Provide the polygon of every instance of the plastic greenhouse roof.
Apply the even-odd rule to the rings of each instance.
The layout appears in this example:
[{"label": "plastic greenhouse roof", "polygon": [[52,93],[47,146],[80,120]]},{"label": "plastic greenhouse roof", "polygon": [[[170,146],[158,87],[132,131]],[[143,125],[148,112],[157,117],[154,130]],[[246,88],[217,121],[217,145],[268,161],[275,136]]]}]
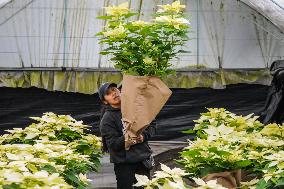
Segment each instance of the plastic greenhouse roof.
[{"label": "plastic greenhouse roof", "polygon": [[283,32],[284,32],[284,0],[241,0],[242,2],[246,4],[260,13],[268,19],[275,25]]},{"label": "plastic greenhouse roof", "polygon": [[0,0],[0,8],[1,8],[7,4],[8,3],[12,1],[13,0]]}]

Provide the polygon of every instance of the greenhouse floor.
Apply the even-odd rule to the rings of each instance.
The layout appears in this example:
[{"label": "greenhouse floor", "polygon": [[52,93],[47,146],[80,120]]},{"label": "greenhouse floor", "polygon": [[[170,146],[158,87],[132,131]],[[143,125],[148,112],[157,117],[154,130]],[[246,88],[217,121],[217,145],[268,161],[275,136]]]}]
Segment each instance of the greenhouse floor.
[{"label": "greenhouse floor", "polygon": [[[116,182],[115,175],[113,170],[113,166],[114,165],[109,162],[109,155],[104,155],[101,161],[102,165],[101,169],[96,173],[90,173],[88,176],[92,181],[89,189],[112,189],[116,188]],[[159,158],[159,162],[166,162],[166,160],[164,160],[169,158],[168,157],[167,152],[169,152],[176,149],[180,149],[187,145],[187,142],[175,141],[152,141],[148,143],[153,151],[153,155],[157,161]],[[171,157],[175,157],[173,156],[171,155]],[[164,158],[166,159],[162,160]],[[166,154],[164,155],[161,154]]]}]

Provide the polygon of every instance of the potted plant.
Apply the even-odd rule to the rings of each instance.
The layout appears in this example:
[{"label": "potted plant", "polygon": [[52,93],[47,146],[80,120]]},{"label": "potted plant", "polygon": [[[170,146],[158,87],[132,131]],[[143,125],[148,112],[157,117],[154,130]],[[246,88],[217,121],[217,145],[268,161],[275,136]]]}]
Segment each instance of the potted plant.
[{"label": "potted plant", "polygon": [[97,18],[106,20],[106,25],[102,32],[97,34],[100,38],[100,43],[105,44],[106,48],[100,54],[112,56],[110,60],[114,62],[115,68],[119,69],[123,72],[122,91],[122,103],[121,107],[123,120],[127,131],[126,135],[126,139],[130,139],[138,134],[149,125],[156,116],[171,95],[171,91],[160,79],[174,73],[170,61],[180,53],[185,52],[178,47],[183,46],[188,39],[187,34],[189,27],[189,22],[185,17],[183,11],[186,5],[181,5],[180,1],[176,1],[171,4],[162,5],[158,5],[159,9],[150,22],[140,20],[130,21],[131,17],[137,15],[137,13],[131,12],[127,2],[117,6],[105,7],[106,15]]}]

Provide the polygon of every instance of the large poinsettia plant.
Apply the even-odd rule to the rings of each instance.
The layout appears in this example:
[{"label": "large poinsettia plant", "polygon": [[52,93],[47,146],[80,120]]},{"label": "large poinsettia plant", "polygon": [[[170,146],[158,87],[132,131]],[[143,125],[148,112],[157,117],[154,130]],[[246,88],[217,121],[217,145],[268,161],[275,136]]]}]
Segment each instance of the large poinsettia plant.
[{"label": "large poinsettia plant", "polygon": [[[193,133],[193,131],[197,134],[197,138],[193,141],[189,141],[189,145],[181,152],[181,159],[177,162],[184,167],[184,170],[175,168],[171,170],[164,165],[161,166],[162,171],[157,171],[151,181],[144,176],[137,175],[137,182],[136,186],[142,186],[146,189],[154,189],[163,188],[174,189],[178,188],[183,189],[193,188],[202,189],[226,189],[217,183],[215,179],[207,182],[195,177],[203,177],[208,174],[239,169],[242,169],[245,182],[241,182],[238,188],[243,189],[284,189],[284,125],[274,124],[265,125],[256,119],[259,117],[251,115],[244,116],[240,116],[230,112],[222,108],[209,108],[207,113],[202,113],[200,118],[195,121],[195,128],[184,133]],[[194,187],[188,186],[183,182],[182,177],[188,178],[192,178],[199,187]]]},{"label": "large poinsettia plant", "polygon": [[155,76],[162,77],[175,72],[169,68],[173,65],[169,61],[176,57],[179,53],[186,52],[179,47],[183,46],[188,39],[187,34],[189,27],[189,21],[185,17],[183,10],[185,9],[185,5],[181,5],[180,1],[176,1],[171,4],[163,5],[158,5],[159,8],[152,21],[148,22],[140,20],[130,21],[130,17],[137,15],[129,10],[128,3],[124,3],[118,6],[105,7],[106,12],[106,16],[101,16],[97,18],[106,20],[106,25],[103,31],[97,34],[100,38],[100,43],[106,44],[106,48],[100,53],[104,55],[110,54],[112,56],[111,60],[115,63],[115,68],[122,70],[125,74],[144,76]]},{"label": "large poinsettia plant", "polygon": [[68,115],[59,115],[49,112],[40,117],[31,117],[38,122],[34,123],[23,129],[17,128],[7,130],[8,133],[0,136],[0,189],[34,189],[38,188],[49,189],[69,189],[73,188],[82,189],[86,188],[89,184],[86,174],[91,171],[97,171],[100,165],[101,150],[101,139],[93,135],[85,133],[89,126],[83,124],[82,121],[77,121]]},{"label": "large poinsettia plant", "polygon": [[[256,177],[253,183],[254,186],[248,187],[243,186],[242,188],[254,188],[258,189],[271,188],[284,188],[284,129],[283,125],[275,124],[271,124],[265,125],[257,120],[258,117],[251,114],[247,116],[239,116],[222,108],[209,108],[207,112],[202,114],[198,120],[195,120],[196,124],[194,130],[198,137],[193,141],[189,141],[189,146],[185,148],[181,154],[181,158],[178,162],[185,167],[187,173],[196,176],[204,176],[210,173],[241,169],[247,173]],[[187,133],[191,133],[193,131],[187,131]]]}]

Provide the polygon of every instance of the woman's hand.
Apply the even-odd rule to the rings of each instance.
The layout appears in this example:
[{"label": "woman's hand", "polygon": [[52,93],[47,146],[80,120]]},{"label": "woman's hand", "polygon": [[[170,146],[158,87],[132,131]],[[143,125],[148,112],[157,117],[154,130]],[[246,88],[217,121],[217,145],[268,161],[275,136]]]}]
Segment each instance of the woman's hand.
[{"label": "woman's hand", "polygon": [[136,139],[137,143],[142,143],[144,141],[144,137],[141,133]]},{"label": "woman's hand", "polygon": [[129,145],[130,143],[130,146],[140,143],[142,143],[144,141],[144,137],[141,133],[140,135],[136,137],[132,137],[128,142]]}]

